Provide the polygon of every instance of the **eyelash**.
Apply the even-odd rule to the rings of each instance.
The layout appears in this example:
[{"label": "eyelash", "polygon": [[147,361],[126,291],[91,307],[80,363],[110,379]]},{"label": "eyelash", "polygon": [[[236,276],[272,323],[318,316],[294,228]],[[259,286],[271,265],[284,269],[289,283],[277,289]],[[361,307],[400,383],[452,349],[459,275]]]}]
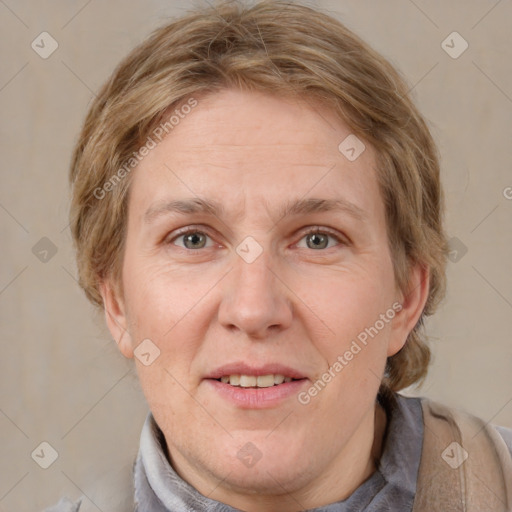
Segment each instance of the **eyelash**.
[{"label": "eyelash", "polygon": [[[335,240],[340,245],[345,246],[350,245],[348,241],[344,239],[339,235],[326,228],[315,226],[305,231],[303,231],[299,240],[300,241],[308,235],[319,234],[327,235]],[[187,235],[195,233],[200,233],[214,239],[207,229],[196,227],[187,227],[180,230],[170,239],[167,238],[166,243],[169,244],[175,245],[174,242],[178,239]],[[199,249],[189,249],[185,247],[177,246],[187,251],[194,252],[201,250]],[[328,248],[319,250],[319,252],[324,251],[333,247],[326,247]]]}]

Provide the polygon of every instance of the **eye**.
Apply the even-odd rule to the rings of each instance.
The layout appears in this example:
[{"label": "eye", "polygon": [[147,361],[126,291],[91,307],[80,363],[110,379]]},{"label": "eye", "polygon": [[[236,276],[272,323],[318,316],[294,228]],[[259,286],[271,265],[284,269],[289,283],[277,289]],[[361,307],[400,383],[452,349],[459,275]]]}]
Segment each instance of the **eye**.
[{"label": "eye", "polygon": [[[170,243],[177,245],[186,249],[193,250],[201,249],[203,248],[212,246],[212,242],[210,238],[206,233],[196,230],[189,230],[182,233],[170,240]],[[208,244],[208,239],[210,239],[210,244]],[[183,243],[178,243],[179,240]]]},{"label": "eye", "polygon": [[[299,247],[304,247],[315,250],[319,250],[329,248],[333,246],[338,245],[343,243],[340,238],[328,232],[316,228],[308,232],[302,237],[300,242],[296,245]],[[300,243],[304,240],[306,245]],[[330,244],[333,239],[336,242]]]}]

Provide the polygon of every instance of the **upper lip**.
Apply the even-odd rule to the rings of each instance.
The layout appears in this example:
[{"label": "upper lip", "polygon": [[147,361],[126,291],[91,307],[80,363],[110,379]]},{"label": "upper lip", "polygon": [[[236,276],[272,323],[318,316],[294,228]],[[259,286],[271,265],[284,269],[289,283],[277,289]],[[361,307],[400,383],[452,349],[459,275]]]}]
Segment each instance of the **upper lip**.
[{"label": "upper lip", "polygon": [[259,366],[247,364],[243,362],[234,362],[226,364],[215,369],[204,377],[208,379],[218,379],[224,376],[233,375],[239,375],[260,376],[273,374],[281,375],[295,379],[302,379],[307,377],[304,374],[294,368],[277,363],[272,363]]}]

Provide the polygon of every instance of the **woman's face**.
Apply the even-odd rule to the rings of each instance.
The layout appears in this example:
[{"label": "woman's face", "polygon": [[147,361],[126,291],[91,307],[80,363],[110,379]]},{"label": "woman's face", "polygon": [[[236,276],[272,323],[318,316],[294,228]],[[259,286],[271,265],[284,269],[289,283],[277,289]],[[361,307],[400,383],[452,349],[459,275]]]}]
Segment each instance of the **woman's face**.
[{"label": "woman's face", "polygon": [[405,299],[396,288],[386,231],[384,206],[378,189],[373,148],[354,145],[353,137],[340,145],[352,132],[329,111],[318,105],[253,93],[228,90],[198,99],[198,105],[143,159],[133,173],[122,275],[123,295],[116,298],[108,281],[103,288],[109,326],[124,355],[134,358],[142,387],[151,410],[166,439],[172,464],[181,476],[210,498],[240,504],[237,497],[254,494],[248,503],[286,495],[289,510],[327,498],[329,492],[339,492],[345,482],[355,482],[368,469],[374,434],[375,399],[388,356],[398,352],[421,312],[423,297],[412,295]]}]

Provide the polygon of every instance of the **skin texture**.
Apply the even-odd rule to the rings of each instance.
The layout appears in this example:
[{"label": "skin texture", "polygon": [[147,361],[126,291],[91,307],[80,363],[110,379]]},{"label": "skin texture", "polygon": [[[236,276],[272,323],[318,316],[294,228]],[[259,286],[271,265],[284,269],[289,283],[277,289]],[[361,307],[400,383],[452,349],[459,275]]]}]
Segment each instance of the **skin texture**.
[{"label": "skin texture", "polygon": [[[134,169],[130,195],[127,236],[122,267],[122,296],[115,283],[105,279],[102,288],[108,326],[122,353],[129,359],[143,339],[149,339],[160,349],[160,356],[148,367],[135,358],[139,379],[150,408],[167,441],[169,458],[179,475],[206,496],[246,511],[292,511],[317,507],[346,498],[374,471],[385,427],[385,414],[374,404],[387,358],[399,351],[421,314],[428,293],[428,275],[424,269],[414,268],[407,293],[396,289],[386,231],[384,206],[377,185],[374,152],[370,146],[352,163],[337,148],[351,130],[328,110],[316,104],[259,93],[227,90],[198,98],[198,106]],[[293,395],[273,407],[258,409],[239,408],[218,394],[203,377],[226,363],[243,361],[253,365],[279,363],[295,368],[308,378],[300,390],[307,390],[349,347],[358,334],[372,325],[398,301],[403,309],[305,406]],[[281,216],[285,203],[307,198],[343,199],[357,206],[365,219],[358,219],[343,210]],[[206,213],[165,213],[160,206],[171,200],[199,198],[220,202],[225,211],[214,215]],[[235,250],[248,235],[256,239],[263,252],[249,264]],[[249,468],[236,455],[249,441],[257,448],[262,458]],[[177,230],[189,227],[199,232],[191,249]],[[307,232],[316,229],[324,246],[316,248]]]}]

